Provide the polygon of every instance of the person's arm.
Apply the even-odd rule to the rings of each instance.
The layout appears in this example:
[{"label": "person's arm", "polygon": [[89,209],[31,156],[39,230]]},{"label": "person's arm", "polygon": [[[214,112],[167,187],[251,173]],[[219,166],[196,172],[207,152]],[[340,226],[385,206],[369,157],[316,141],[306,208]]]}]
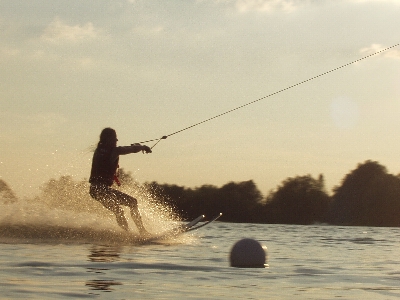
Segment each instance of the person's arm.
[{"label": "person's arm", "polygon": [[132,153],[136,153],[142,151],[148,153],[152,153],[151,149],[148,146],[144,145],[137,144],[133,144],[129,146],[121,146],[115,147],[112,153],[111,158],[112,160],[116,159],[119,155],[124,155]]}]

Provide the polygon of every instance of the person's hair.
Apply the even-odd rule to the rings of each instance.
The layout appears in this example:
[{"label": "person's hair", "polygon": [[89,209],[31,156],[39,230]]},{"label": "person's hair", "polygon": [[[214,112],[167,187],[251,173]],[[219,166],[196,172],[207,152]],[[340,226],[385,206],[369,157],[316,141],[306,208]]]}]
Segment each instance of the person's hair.
[{"label": "person's hair", "polygon": [[103,146],[112,146],[115,144],[116,140],[116,131],[113,129],[108,127],[103,129],[100,135],[100,140],[98,144],[98,146],[102,145]]}]

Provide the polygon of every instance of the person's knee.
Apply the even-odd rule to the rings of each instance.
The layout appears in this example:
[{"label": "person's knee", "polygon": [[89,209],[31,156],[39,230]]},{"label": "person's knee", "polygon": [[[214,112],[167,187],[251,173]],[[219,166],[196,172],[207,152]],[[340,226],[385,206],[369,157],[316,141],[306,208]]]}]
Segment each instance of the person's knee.
[{"label": "person's knee", "polygon": [[138,202],[137,199],[132,197],[131,201],[132,205],[137,207]]},{"label": "person's knee", "polygon": [[121,202],[123,206],[124,205],[127,206],[131,208],[133,208],[137,207],[138,203],[137,199],[131,196],[126,195]]},{"label": "person's knee", "polygon": [[102,200],[102,199],[106,198],[106,194],[104,189],[98,186],[91,185],[89,191],[89,195],[94,199],[98,201]]},{"label": "person's knee", "polygon": [[124,212],[123,208],[118,205],[114,205],[116,206],[113,206],[109,209],[113,211],[115,215],[120,216],[124,216]]},{"label": "person's knee", "polygon": [[123,213],[121,214],[116,214],[116,219],[119,226],[125,230],[127,230],[128,232],[129,228],[128,223]]}]

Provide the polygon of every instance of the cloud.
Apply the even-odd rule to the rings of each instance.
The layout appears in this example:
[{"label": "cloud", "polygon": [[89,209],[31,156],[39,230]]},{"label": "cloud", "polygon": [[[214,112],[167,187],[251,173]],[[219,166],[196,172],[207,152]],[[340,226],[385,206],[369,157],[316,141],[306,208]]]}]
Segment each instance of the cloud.
[{"label": "cloud", "polygon": [[366,3],[370,2],[385,3],[383,2],[395,4],[400,4],[400,1],[398,0],[351,0],[352,2],[359,3]]},{"label": "cloud", "polygon": [[[313,5],[319,5],[325,3],[333,3],[325,0],[312,1],[314,0],[210,0],[218,4],[222,3],[233,4],[238,11],[243,13],[255,11],[258,12],[271,12],[282,11],[286,13],[290,13],[295,11],[301,8]],[[387,3],[396,5],[400,4],[400,0],[339,0],[334,3],[347,2],[359,4],[370,3],[376,2],[377,3]]]},{"label": "cloud", "polygon": [[237,0],[235,5],[237,9],[241,12],[255,11],[264,12],[278,11],[291,12],[295,11],[298,8],[308,4],[310,1],[302,0]]},{"label": "cloud", "polygon": [[[360,49],[360,51],[359,52],[364,55],[374,54],[375,53],[383,50],[388,48],[380,44],[371,44],[370,46]],[[399,48],[400,46],[398,46],[387,50],[381,54],[383,57],[393,59],[400,59],[400,50]]]},{"label": "cloud", "polygon": [[164,27],[162,26],[158,26],[148,27],[138,26],[140,27],[135,27],[133,30],[134,33],[140,36],[147,36],[145,37],[155,36],[164,31]]},{"label": "cloud", "polygon": [[56,17],[47,27],[42,34],[41,39],[50,42],[54,43],[73,42],[77,42],[86,40],[90,40],[98,38],[100,34],[100,30],[96,29],[91,22],[87,22],[86,24],[82,25],[77,25],[71,26],[63,22],[60,18]]}]

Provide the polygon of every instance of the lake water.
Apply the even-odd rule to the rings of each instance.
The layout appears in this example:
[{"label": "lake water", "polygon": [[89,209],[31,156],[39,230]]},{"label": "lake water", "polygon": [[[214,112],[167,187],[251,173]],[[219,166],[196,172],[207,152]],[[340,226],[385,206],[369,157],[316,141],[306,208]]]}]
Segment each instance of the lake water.
[{"label": "lake water", "polygon": [[[59,230],[48,238],[35,236],[10,238],[15,232],[26,232],[26,228],[13,227],[14,233],[3,226],[0,237],[0,280],[0,299],[233,299],[398,299],[400,295],[400,228],[309,226],[238,224],[216,222],[191,233],[187,233],[174,240],[153,244],[138,244],[133,241],[113,240],[107,243],[107,235],[93,234],[97,231],[89,232],[76,230],[73,234],[66,234]],[[255,269],[230,267],[229,254],[234,244],[242,238],[253,238],[268,247],[268,267]]]}]

